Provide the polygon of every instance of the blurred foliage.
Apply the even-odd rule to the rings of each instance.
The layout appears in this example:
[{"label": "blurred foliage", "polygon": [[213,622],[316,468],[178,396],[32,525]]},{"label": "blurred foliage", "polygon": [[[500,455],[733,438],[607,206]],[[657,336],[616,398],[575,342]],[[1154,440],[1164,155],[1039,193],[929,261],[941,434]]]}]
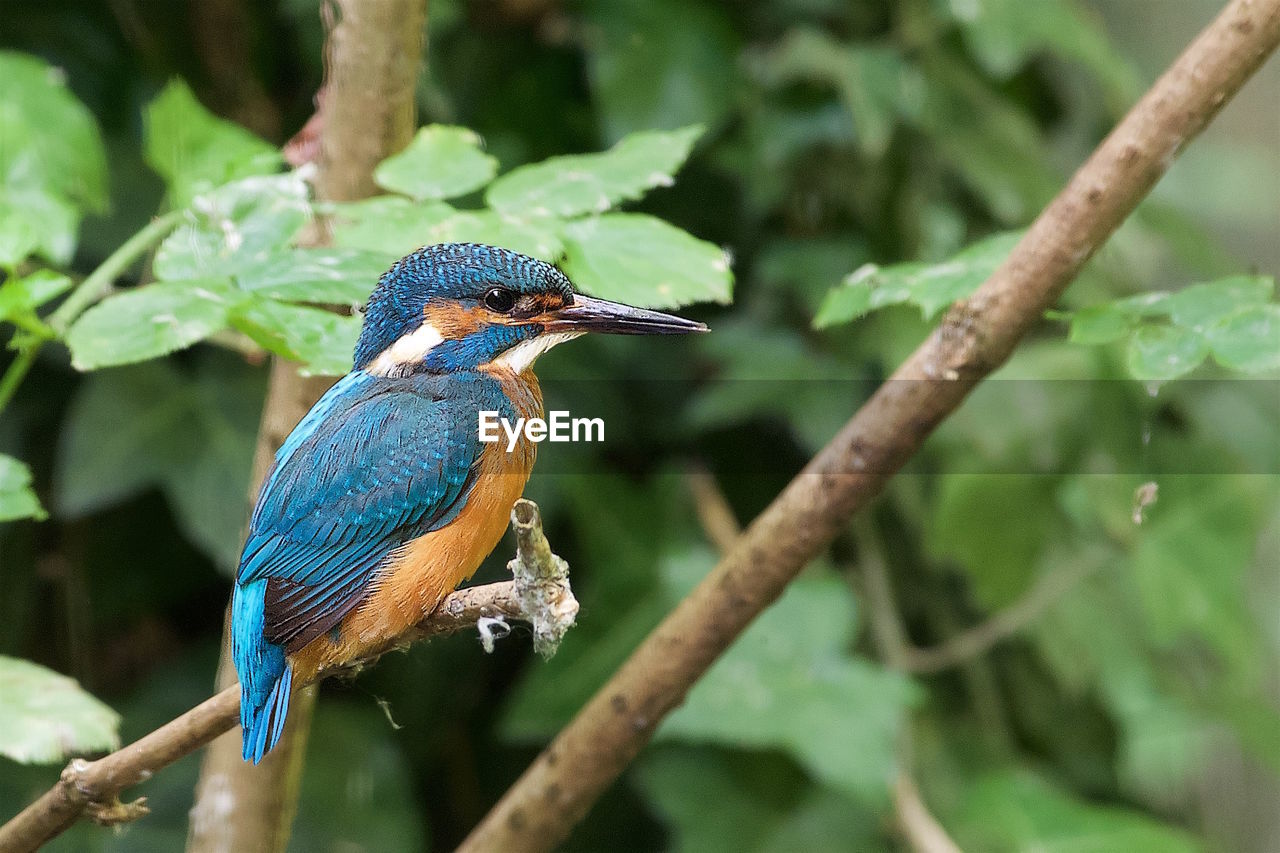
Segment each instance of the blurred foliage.
[{"label": "blurred foliage", "polygon": [[[137,737],[208,695],[238,538],[268,351],[328,374],[346,370],[358,320],[328,308],[358,304],[393,258],[433,240],[486,239],[557,261],[587,291],[655,306],[729,300],[731,258],[735,306],[686,308],[716,330],[698,341],[579,340],[539,362],[549,404],[606,418],[607,445],[546,445],[528,493],[542,505],[552,543],[572,564],[582,617],[552,662],[537,661],[519,631],[490,657],[461,637],[387,658],[352,684],[328,684],[316,718],[294,838],[294,849],[450,850],[554,732],[714,561],[681,472],[691,459],[710,469],[741,520],[756,514],[928,330],[950,301],[970,293],[1157,70],[1125,55],[1171,57],[1215,8],[1187,3],[1167,36],[1129,4],[1067,0],[908,0],[902,3],[432,0],[419,136],[375,175],[386,196],[343,205],[315,205],[299,172],[283,172],[278,145],[307,120],[322,74],[317,2],[177,4],[139,18],[129,4],[19,1],[6,11],[0,82],[0,318],[16,354],[40,352],[0,419],[0,519],[53,516],[0,527],[0,651],[68,673],[121,714],[121,738]],[[857,530],[841,537],[713,669],[569,842],[566,850],[870,850],[899,848],[888,790],[896,773],[911,771],[932,811],[965,850],[1275,849],[1280,742],[1275,694],[1280,596],[1280,406],[1274,285],[1275,145],[1210,130],[1109,243],[1009,363],[940,428]],[[51,850],[171,850],[181,845],[197,766],[188,758],[145,785],[154,814],[117,835],[79,825]],[[897,618],[909,642],[926,648],[1019,607],[1063,577],[1066,589],[1034,606],[1023,631],[955,668],[917,675],[890,666],[881,629]],[[107,262],[126,279],[64,330],[50,310]],[[54,779],[52,768],[0,769],[0,812],[7,817]],[[896,608],[871,597],[860,565],[883,558]],[[295,245],[315,214],[332,217],[334,248]],[[503,546],[476,580],[502,575]]]},{"label": "blurred foliage", "polygon": [[120,745],[117,734],[119,715],[85,692],[71,679],[25,660],[0,655],[0,718],[5,724],[0,730],[0,755],[22,763],[46,763],[59,760],[68,754],[114,749]]}]

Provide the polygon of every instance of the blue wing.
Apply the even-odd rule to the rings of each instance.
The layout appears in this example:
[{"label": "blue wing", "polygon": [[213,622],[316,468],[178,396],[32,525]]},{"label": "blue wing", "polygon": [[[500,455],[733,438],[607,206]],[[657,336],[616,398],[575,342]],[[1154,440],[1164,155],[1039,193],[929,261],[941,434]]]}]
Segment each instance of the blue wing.
[{"label": "blue wing", "polygon": [[388,380],[357,371],[343,378],[320,400],[284,442],[255,507],[238,574],[232,605],[232,652],[242,689],[241,715],[244,757],[257,763],[282,735],[292,687],[292,669],[286,657],[337,624],[366,595],[387,554],[411,539],[449,523],[464,505],[481,448],[477,433],[477,411],[498,408],[512,418],[511,407],[496,380],[486,376],[415,376]]},{"label": "blue wing", "polygon": [[476,434],[475,409],[439,383],[386,380],[364,376],[336,395],[313,422],[298,425],[308,434],[284,446],[254,510],[238,576],[241,587],[266,579],[262,636],[269,642],[293,652],[338,623],[363,597],[385,556],[408,540],[448,523],[462,507],[481,448]]}]

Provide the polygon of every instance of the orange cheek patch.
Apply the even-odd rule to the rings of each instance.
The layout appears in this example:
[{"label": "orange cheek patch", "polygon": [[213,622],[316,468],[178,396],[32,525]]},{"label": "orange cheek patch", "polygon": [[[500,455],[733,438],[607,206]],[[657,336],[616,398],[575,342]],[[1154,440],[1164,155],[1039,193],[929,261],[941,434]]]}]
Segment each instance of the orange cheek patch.
[{"label": "orange cheek patch", "polygon": [[469,308],[455,303],[444,301],[427,303],[423,311],[425,321],[435,328],[443,338],[457,340],[477,331],[489,321],[487,314],[482,308],[476,307]]},{"label": "orange cheek patch", "polygon": [[565,300],[561,295],[552,293],[540,293],[532,296],[530,306],[533,310],[533,314],[520,321],[525,323],[534,322],[545,322],[550,319],[546,315],[565,306]]}]

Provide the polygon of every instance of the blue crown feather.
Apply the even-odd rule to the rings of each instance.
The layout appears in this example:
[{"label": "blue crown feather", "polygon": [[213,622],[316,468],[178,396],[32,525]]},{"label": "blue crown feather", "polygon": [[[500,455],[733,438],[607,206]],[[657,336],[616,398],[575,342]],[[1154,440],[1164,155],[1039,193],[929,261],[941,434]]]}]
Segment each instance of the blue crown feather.
[{"label": "blue crown feather", "polygon": [[[501,286],[521,294],[557,291],[567,296],[574,292],[570,281],[551,264],[501,248],[477,244],[444,244],[424,247],[396,262],[379,280],[365,309],[363,329],[355,351],[355,368],[363,369],[396,340],[421,328],[426,304],[435,298],[477,304],[490,287]],[[464,346],[446,347],[436,358],[436,364],[427,369],[446,370],[483,363],[485,357],[530,336],[531,332],[509,332],[495,326],[493,331]]]}]

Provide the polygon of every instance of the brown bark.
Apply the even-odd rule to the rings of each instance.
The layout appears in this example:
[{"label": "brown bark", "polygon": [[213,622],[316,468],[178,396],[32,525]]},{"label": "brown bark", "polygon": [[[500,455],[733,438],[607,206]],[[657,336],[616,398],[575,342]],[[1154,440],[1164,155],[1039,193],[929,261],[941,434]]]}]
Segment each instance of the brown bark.
[{"label": "brown bark", "polygon": [[1198,133],[1280,42],[1280,0],[1234,0],[1135,106],[1041,214],[1001,267],[969,298],[952,307],[943,322],[740,537],[716,568],[655,630],[542,753],[460,847],[458,851],[547,851],[563,840],[648,741],[663,719],[726,648],[873,496],[980,380],[1000,365],[1087,261],[1152,187],[1188,140]]},{"label": "brown bark", "polygon": [[[378,162],[407,145],[413,134],[415,88],[422,57],[426,0],[339,0],[324,7],[331,18],[326,47],[326,76],[316,191],[326,200],[353,200],[377,192],[371,175]],[[314,685],[298,693],[293,700],[284,734],[275,749],[257,766],[242,761],[239,732],[230,732],[212,742],[202,764],[186,850],[196,853],[285,850],[292,824],[316,689]],[[327,379],[300,377],[291,364],[274,362],[256,450],[252,492],[256,495],[277,449],[294,426],[331,384]],[[217,683],[220,689],[236,682],[225,632]],[[323,242],[324,233],[316,232],[311,243]]]}]

